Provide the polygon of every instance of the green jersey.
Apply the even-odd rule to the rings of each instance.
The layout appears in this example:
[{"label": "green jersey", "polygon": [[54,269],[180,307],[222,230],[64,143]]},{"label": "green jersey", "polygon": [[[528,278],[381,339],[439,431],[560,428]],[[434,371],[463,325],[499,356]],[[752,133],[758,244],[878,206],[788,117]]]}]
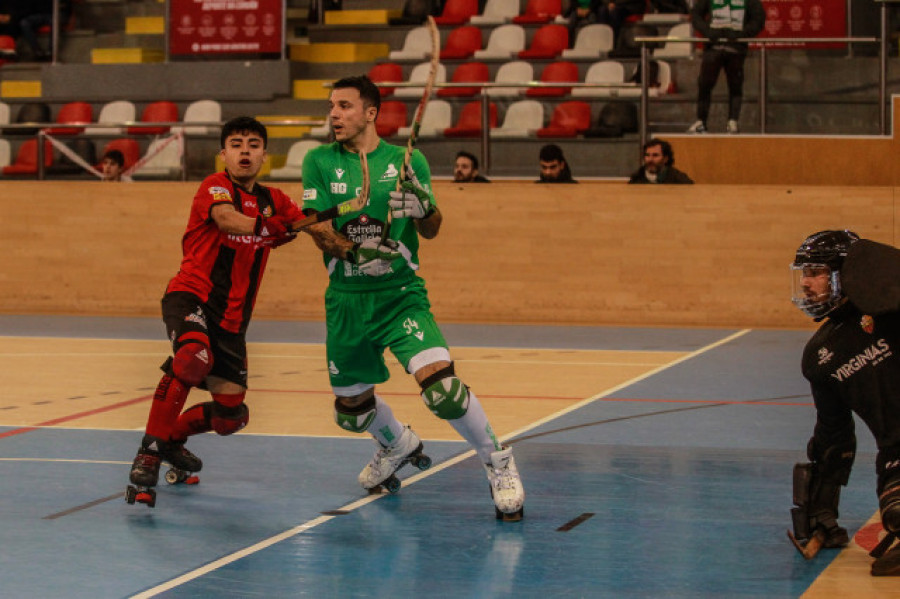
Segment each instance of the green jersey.
[{"label": "green jersey", "polygon": [[[347,151],[338,141],[311,149],[304,158],[302,172],[303,187],[303,208],[321,211],[357,196],[362,188],[362,175],[358,154]],[[370,184],[369,202],[362,211],[336,218],[331,222],[334,228],[355,243],[381,236],[386,223],[388,209],[389,193],[395,190],[405,154],[405,147],[391,145],[380,139],[377,149],[367,154]],[[404,285],[416,277],[415,272],[419,268],[418,255],[419,237],[412,218],[392,219],[388,237],[398,243],[401,256],[391,264],[392,272],[380,277],[372,277],[359,272],[357,266],[326,253],[324,259],[330,278],[330,287],[348,291],[368,291]],[[414,150],[411,159],[412,168],[421,185],[431,193],[430,169],[425,158],[418,150]]]}]

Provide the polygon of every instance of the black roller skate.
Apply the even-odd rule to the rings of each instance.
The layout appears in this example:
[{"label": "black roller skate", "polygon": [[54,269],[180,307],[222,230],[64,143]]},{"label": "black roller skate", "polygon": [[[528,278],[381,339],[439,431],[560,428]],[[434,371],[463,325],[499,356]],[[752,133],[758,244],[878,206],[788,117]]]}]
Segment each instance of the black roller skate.
[{"label": "black roller skate", "polygon": [[127,486],[125,497],[127,503],[132,504],[136,502],[145,504],[149,507],[155,507],[156,496],[155,487],[158,481],[161,458],[159,452],[142,447],[138,452],[134,460],[130,474],[131,484]]},{"label": "black roller skate", "polygon": [[401,481],[397,478],[395,473],[406,464],[411,464],[420,470],[426,470],[432,466],[432,459],[423,453],[423,445],[419,438],[409,427],[405,427],[403,433],[394,445],[386,447],[380,445],[373,458],[364,468],[359,476],[359,484],[371,494],[381,493],[383,489],[393,494],[398,492],[401,487]]},{"label": "black roller skate", "polygon": [[199,483],[199,478],[195,473],[202,469],[202,460],[184,447],[184,442],[173,442],[159,443],[161,458],[170,464],[171,468],[165,473],[165,479],[168,484],[187,484],[191,485]]}]

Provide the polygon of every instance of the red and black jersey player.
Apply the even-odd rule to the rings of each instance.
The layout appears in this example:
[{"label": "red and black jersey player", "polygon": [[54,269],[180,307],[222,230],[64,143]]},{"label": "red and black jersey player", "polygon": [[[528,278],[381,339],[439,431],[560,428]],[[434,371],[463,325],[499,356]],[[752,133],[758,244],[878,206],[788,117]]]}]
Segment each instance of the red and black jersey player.
[{"label": "red and black jersey player", "polygon": [[[267,132],[262,124],[250,117],[239,117],[226,122],[222,129],[220,154],[226,170],[205,178],[195,196],[182,242],[183,258],[179,271],[169,283],[162,301],[162,315],[174,352],[161,367],[164,373],[154,394],[144,436],[131,470],[127,500],[154,505],[161,460],[173,465],[166,478],[171,482],[196,481],[191,474],[201,469],[202,461],[183,446],[189,436],[210,431],[226,436],[242,429],[250,418],[244,401],[247,384],[246,332],[270,251],[294,239],[290,224],[305,218],[297,205],[280,190],[261,186],[256,180],[266,156]],[[182,410],[191,387],[206,388],[212,399]]]}]

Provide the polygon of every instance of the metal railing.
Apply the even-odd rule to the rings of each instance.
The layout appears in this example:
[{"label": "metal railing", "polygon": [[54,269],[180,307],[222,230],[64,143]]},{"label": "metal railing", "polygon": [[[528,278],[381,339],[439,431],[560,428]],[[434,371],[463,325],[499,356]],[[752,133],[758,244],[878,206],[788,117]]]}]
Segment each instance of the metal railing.
[{"label": "metal railing", "polygon": [[[36,139],[36,178],[43,181],[46,177],[44,137],[48,135],[46,130],[59,129],[110,129],[109,134],[86,134],[82,132],[74,134],[67,133],[53,137],[69,140],[80,138],[94,138],[105,139],[137,136],[147,138],[154,134],[128,133],[120,133],[124,129],[153,129],[167,126],[171,131],[158,135],[163,136],[172,134],[172,129],[188,129],[198,127],[216,128],[216,132],[205,134],[184,134],[184,151],[181,158],[181,179],[186,180],[187,172],[188,140],[192,138],[219,138],[219,131],[224,123],[220,121],[203,122],[199,121],[155,122],[123,121],[114,123],[75,122],[71,123],[45,122],[33,122],[5,124],[1,127],[5,134],[4,138],[9,136],[8,131],[28,131],[37,129],[36,134],[22,135],[22,139],[31,138]],[[327,121],[303,119],[278,119],[264,122],[266,128],[288,126],[307,126],[314,127],[323,125]]]},{"label": "metal railing", "polygon": [[[767,45],[795,45],[813,43],[839,43],[843,44],[862,43],[881,43],[881,57],[879,79],[879,131],[883,134],[887,134],[886,98],[887,61],[886,33],[882,31],[882,38],[866,37],[816,38],[740,38],[730,41],[759,44],[759,125],[761,133],[766,133],[767,89]],[[647,44],[656,43],[703,43],[711,40],[701,37],[677,37],[656,36],[652,37],[636,37],[635,41],[641,44],[640,53],[640,68],[642,73],[648,73],[650,58],[650,49]],[[641,85],[640,128],[641,147],[647,140],[649,101],[647,92],[648,86],[647,77],[642,77]]]}]

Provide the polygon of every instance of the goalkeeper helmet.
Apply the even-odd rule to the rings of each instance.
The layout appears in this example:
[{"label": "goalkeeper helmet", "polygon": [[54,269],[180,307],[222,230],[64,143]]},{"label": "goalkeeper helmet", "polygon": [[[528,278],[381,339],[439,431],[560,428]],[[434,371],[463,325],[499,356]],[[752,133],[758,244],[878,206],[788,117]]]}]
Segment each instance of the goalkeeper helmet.
[{"label": "goalkeeper helmet", "polygon": [[792,301],[801,311],[819,321],[836,308],[843,300],[840,277],[840,270],[850,247],[860,237],[850,230],[824,230],[809,236],[796,251],[795,259],[791,266],[793,284],[792,289]]}]

